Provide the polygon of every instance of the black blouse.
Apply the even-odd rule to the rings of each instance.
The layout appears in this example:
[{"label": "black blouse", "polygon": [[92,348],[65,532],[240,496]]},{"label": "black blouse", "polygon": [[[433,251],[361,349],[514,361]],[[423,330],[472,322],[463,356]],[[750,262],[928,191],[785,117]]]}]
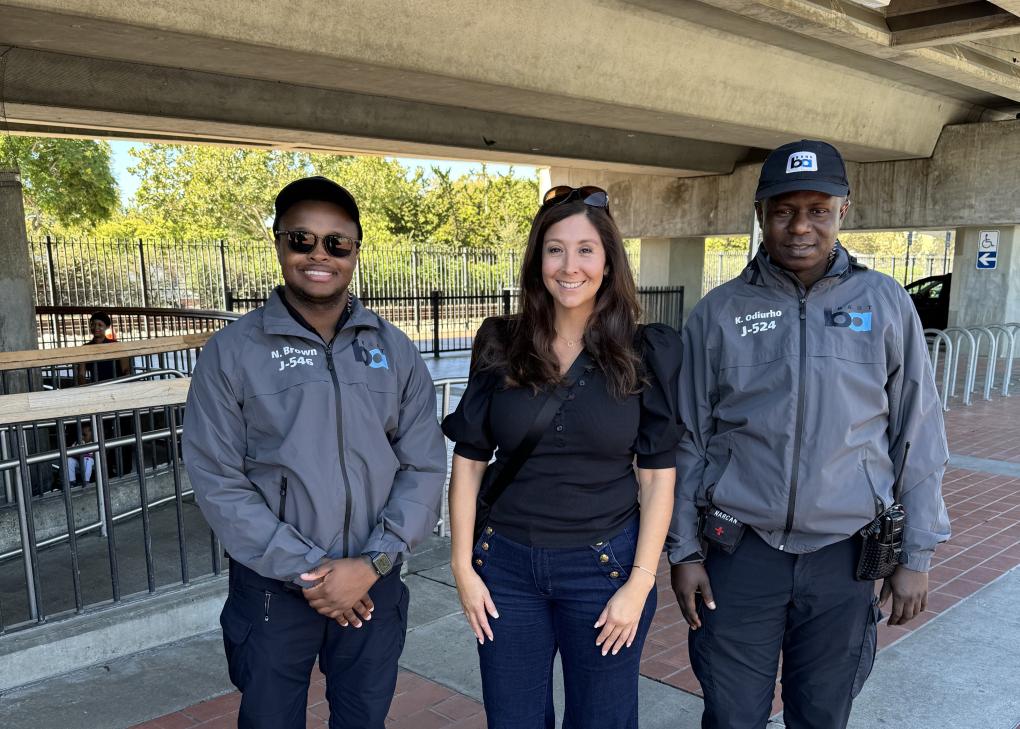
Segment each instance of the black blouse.
[{"label": "black blouse", "polygon": [[[642,353],[647,384],[641,392],[619,402],[608,391],[605,375],[593,364],[572,385],[568,396],[517,475],[490,511],[489,525],[512,540],[535,547],[579,547],[613,537],[638,510],[638,487],[633,467],[635,459],[639,468],[673,468],[681,430],[676,418],[674,392],[681,360],[680,335],[664,324],[647,325],[642,332]],[[454,453],[472,460],[489,462],[495,450],[496,461],[508,460],[533,423],[545,395],[535,398],[531,387],[506,387],[503,372],[477,371],[472,362],[472,376],[457,409],[443,420],[443,432],[456,444]],[[488,319],[478,331],[478,337],[491,336],[506,327]]]}]

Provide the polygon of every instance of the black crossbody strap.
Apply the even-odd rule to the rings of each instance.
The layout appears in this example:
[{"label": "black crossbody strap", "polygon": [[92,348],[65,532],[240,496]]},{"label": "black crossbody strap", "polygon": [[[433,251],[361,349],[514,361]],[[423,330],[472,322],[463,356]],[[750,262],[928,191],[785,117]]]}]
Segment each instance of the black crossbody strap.
[{"label": "black crossbody strap", "polygon": [[491,507],[511,483],[545,432],[568,393],[569,389],[591,362],[589,355],[583,349],[564,376],[564,384],[560,385],[554,392],[548,395],[527,433],[504,467],[483,495],[486,503]]}]

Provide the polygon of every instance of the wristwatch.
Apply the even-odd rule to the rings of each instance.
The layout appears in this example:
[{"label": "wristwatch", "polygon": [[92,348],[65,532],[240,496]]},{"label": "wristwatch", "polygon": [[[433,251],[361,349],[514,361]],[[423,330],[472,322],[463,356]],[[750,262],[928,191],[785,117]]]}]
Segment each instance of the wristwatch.
[{"label": "wristwatch", "polygon": [[370,552],[363,555],[368,558],[370,563],[380,577],[384,577],[389,574],[393,567],[393,563],[388,554],[380,552]]}]

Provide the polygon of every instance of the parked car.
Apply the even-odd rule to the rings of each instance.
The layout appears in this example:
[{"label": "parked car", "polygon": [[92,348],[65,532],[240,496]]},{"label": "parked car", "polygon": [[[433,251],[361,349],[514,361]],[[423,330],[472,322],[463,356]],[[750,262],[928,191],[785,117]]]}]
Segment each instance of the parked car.
[{"label": "parked car", "polygon": [[905,287],[916,308],[924,328],[945,329],[948,324],[949,300],[951,284],[951,273],[928,277],[912,282]]}]

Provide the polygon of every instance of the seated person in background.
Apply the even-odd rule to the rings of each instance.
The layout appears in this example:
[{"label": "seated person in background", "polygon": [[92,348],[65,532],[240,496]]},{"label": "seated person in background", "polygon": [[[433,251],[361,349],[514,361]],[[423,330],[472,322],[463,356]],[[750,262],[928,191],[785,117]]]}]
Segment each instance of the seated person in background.
[{"label": "seated person in background", "polygon": [[[93,476],[95,464],[95,453],[87,453],[79,455],[68,455],[66,462],[68,481],[71,486],[80,485],[93,481]],[[80,437],[78,437],[79,428],[72,423],[66,430],[66,437],[67,447],[70,448],[94,442],[92,423],[86,420],[80,424]],[[52,463],[53,475],[52,490],[61,490],[63,487],[58,463]]]},{"label": "seated person in background", "polygon": [[[130,374],[131,367],[129,358],[125,358],[79,363],[77,370],[77,384],[82,385],[110,380]],[[89,330],[92,334],[92,339],[84,344],[85,346],[107,344],[116,342],[116,338],[112,331],[112,319],[108,313],[101,311],[97,311],[90,316],[89,323]]]}]

